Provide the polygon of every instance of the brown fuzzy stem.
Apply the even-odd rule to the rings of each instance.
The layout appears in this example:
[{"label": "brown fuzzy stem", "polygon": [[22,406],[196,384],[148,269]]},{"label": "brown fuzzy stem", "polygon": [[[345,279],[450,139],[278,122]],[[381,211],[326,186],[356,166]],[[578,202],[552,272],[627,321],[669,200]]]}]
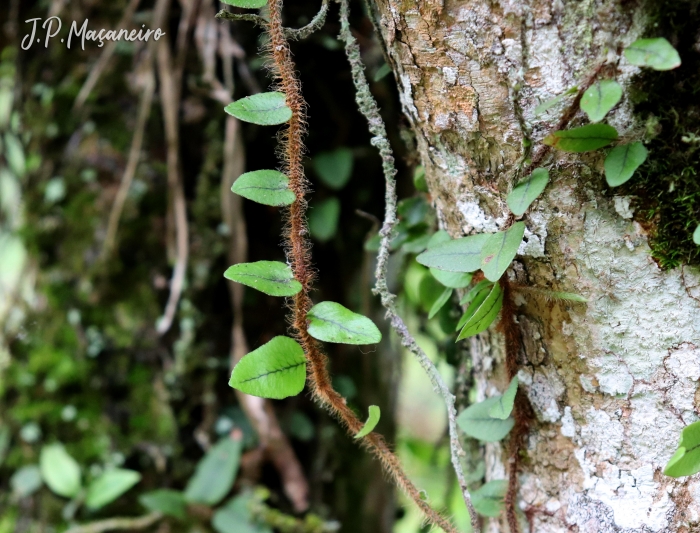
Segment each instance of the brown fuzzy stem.
[{"label": "brown fuzzy stem", "polygon": [[[327,358],[316,341],[308,333],[306,316],[313,304],[309,295],[315,277],[310,255],[310,245],[306,237],[308,233],[305,216],[307,205],[305,197],[308,188],[302,163],[304,151],[303,137],[305,132],[305,105],[282,23],[282,0],[269,0],[269,20],[267,28],[270,38],[269,49],[273,60],[271,67],[277,81],[277,89],[285,93],[287,106],[292,110],[292,116],[281,136],[281,155],[283,163],[283,171],[289,179],[291,190],[295,193],[296,199],[289,209],[285,234],[287,254],[295,279],[301,283],[302,289],[294,298],[292,304],[291,324],[296,338],[304,350],[308,363],[308,378],[314,398],[334,415],[351,434],[357,434],[364,424],[347,405],[345,399],[333,389],[330,376],[327,369]],[[458,533],[453,525],[435,511],[421,498],[421,494],[404,473],[397,457],[388,447],[381,436],[375,433],[371,433],[361,441],[377,457],[396,484],[412,499],[425,515],[428,521],[449,533]]]}]

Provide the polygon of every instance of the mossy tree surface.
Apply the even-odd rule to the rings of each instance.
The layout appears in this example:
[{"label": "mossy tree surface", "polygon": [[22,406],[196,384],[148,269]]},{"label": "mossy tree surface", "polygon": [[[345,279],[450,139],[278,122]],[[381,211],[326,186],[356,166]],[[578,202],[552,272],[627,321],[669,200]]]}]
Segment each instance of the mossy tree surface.
[{"label": "mossy tree surface", "polygon": [[[700,370],[700,276],[690,234],[698,221],[697,156],[697,99],[692,97],[699,55],[697,43],[698,2],[645,2],[609,0],[572,2],[460,0],[448,3],[436,0],[411,5],[393,0],[375,0],[375,19],[398,83],[403,110],[413,129],[441,226],[454,237],[503,229],[509,222],[505,197],[520,179],[534,148],[555,128],[568,105],[566,101],[538,116],[536,106],[586,81],[599,68],[599,78],[615,78],[624,88],[623,100],[606,119],[625,139],[640,140],[648,127],[656,137],[646,136],[649,159],[623,190],[607,188],[603,174],[604,150],[578,155],[552,151],[539,163],[550,171],[551,183],[526,217],[525,241],[510,276],[511,284],[585,295],[588,305],[548,301],[532,289],[513,294],[513,315],[522,340],[516,350],[520,381],[534,414],[520,456],[518,502],[522,531],[550,532],[694,531],[700,522],[700,483],[694,478],[664,478],[662,468],[672,454],[683,426],[697,419],[696,391]],[[504,336],[494,329],[468,340],[480,400],[504,390],[507,385]],[[646,73],[626,62],[621,51],[638,38],[664,36],[677,47],[684,63],[679,71]],[[487,481],[508,477],[506,446],[486,445]],[[490,519],[487,531],[508,531],[503,519]],[[577,113],[567,127],[587,124],[584,113]]]}]

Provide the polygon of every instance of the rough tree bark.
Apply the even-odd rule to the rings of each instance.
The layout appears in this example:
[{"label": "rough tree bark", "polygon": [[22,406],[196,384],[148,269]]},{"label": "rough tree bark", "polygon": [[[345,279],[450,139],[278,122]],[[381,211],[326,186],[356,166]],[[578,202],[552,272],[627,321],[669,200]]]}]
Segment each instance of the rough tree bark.
[{"label": "rough tree bark", "polygon": [[[662,475],[663,466],[676,448],[681,427],[697,419],[700,370],[700,274],[687,266],[664,271],[651,259],[647,233],[631,216],[628,200],[605,192],[601,152],[579,156],[554,153],[542,163],[549,168],[553,181],[526,218],[526,243],[509,275],[518,283],[535,288],[576,292],[589,298],[587,306],[543,301],[532,290],[517,298],[516,318],[524,338],[519,359],[521,382],[535,414],[520,461],[518,504],[525,517],[523,529],[539,533],[586,532],[700,531],[700,479],[696,476],[675,480]],[[604,60],[617,67],[617,78],[627,91],[639,70],[620,59],[620,50],[647,32],[650,22],[648,6],[640,2],[619,0],[427,0],[423,2],[375,0],[376,19],[398,82],[403,109],[411,124],[441,224],[453,237],[498,230],[507,222],[506,194],[521,175],[524,138],[538,142],[553,128],[560,116],[534,117],[534,107],[589,77]],[[503,337],[494,329],[471,340],[470,349],[475,365],[479,400],[505,390]],[[640,127],[627,96],[608,119],[623,135]],[[500,445],[486,445],[487,479],[505,479],[507,458]],[[509,531],[503,520],[490,520],[487,531]]]}]

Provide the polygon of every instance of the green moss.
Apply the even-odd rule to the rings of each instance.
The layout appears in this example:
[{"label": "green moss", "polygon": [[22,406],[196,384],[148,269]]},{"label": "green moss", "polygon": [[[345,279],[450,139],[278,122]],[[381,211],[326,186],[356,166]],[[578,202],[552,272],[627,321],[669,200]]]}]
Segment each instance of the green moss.
[{"label": "green moss", "polygon": [[650,230],[652,254],[662,268],[673,268],[682,264],[700,264],[700,248],[692,242],[692,232],[700,221],[700,100],[700,53],[697,49],[697,29],[700,25],[700,2],[693,0],[668,2],[663,0],[650,0],[649,7],[653,18],[646,35],[650,37],[664,36],[673,44],[681,55],[682,65],[675,70],[664,72],[645,70],[633,82],[632,98],[635,105],[635,113],[646,121],[648,134],[652,139],[647,145],[650,153],[648,161],[642,166],[635,177],[622,188],[621,193],[638,197],[636,219]]}]

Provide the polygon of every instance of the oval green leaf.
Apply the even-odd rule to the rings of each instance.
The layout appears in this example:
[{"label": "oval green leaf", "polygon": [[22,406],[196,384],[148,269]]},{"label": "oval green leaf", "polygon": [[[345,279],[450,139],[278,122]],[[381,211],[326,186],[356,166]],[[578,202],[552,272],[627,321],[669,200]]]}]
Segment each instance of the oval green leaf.
[{"label": "oval green leaf", "polygon": [[160,489],[143,494],[139,496],[139,502],[148,510],[154,512],[159,512],[165,515],[170,516],[184,520],[186,517],[186,501],[183,493],[179,491],[168,489]]},{"label": "oval green leaf", "polygon": [[289,337],[277,336],[262,346],[244,356],[234,367],[229,383],[230,386],[248,394],[265,398],[280,399],[299,394],[303,390],[306,373],[306,360],[303,350],[299,344]]},{"label": "oval green leaf", "polygon": [[[490,291],[493,283],[487,280],[483,280],[479,282],[466,293],[459,302],[460,305],[466,305],[472,302],[479,293],[485,289],[486,289],[484,299]],[[456,328],[460,330],[466,321],[466,317],[463,322]]]},{"label": "oval green leaf", "polygon": [[438,245],[446,242],[450,242],[452,240],[448,232],[441,229],[436,232],[430,236],[427,246],[428,249],[432,248]]},{"label": "oval green leaf", "polygon": [[630,179],[636,170],[646,159],[648,154],[647,150],[641,142],[634,142],[634,143],[618,146],[612,149],[606,158],[604,164],[606,180],[609,186],[613,187],[621,185]]},{"label": "oval green leaf", "polygon": [[380,408],[374,404],[369,407],[369,414],[367,420],[359,432],[355,436],[354,438],[357,439],[364,437],[373,431],[380,419]]},{"label": "oval green leaf", "polygon": [[494,283],[487,294],[485,289],[480,292],[470,304],[465,314],[466,320],[462,329],[457,337],[457,341],[475,335],[484,331],[493,323],[502,307],[503,299],[503,293],[499,283]]},{"label": "oval green leaf", "polygon": [[453,292],[453,288],[446,288],[435,301],[432,305],[430,309],[428,318],[432,319],[449,300]]},{"label": "oval green leaf", "polygon": [[348,182],[352,174],[354,160],[352,151],[348,148],[340,148],[333,151],[319,153],[313,160],[313,167],[316,173],[324,184],[330,188],[336,190],[342,189]]},{"label": "oval green leaf", "polygon": [[477,490],[471,492],[473,506],[476,511],[483,516],[492,517],[499,517],[505,506],[504,500],[508,487],[508,480],[494,480],[485,484]]},{"label": "oval green leaf", "polygon": [[673,46],[664,38],[652,38],[650,39],[639,39],[625,49],[624,54],[627,60],[633,65],[645,67],[649,67],[656,70],[670,70],[680,66],[681,62],[680,56]]},{"label": "oval green leaf", "polygon": [[544,138],[543,143],[564,151],[576,153],[580,153],[595,150],[601,148],[610,144],[617,139],[618,135],[617,130],[611,126],[604,124],[591,124],[568,130],[557,131]]},{"label": "oval green leaf", "polygon": [[233,486],[239,467],[243,444],[242,437],[234,433],[233,438],[226,437],[222,439],[209,449],[197,465],[194,475],[190,479],[186,487],[184,495],[186,501],[205,504],[212,506],[217,504],[226,496]]},{"label": "oval green leaf", "polygon": [[256,9],[261,8],[267,5],[267,0],[220,0],[223,4],[231,5],[237,7],[251,9]]},{"label": "oval green leaf", "polygon": [[96,479],[88,486],[86,496],[85,503],[88,509],[95,510],[100,508],[112,502],[131,488],[141,480],[141,474],[135,471],[126,469],[113,469],[107,470]]},{"label": "oval green leaf", "polygon": [[479,440],[487,442],[494,442],[502,440],[510,431],[514,425],[514,419],[510,417],[503,420],[491,417],[489,414],[491,408],[499,402],[501,396],[496,396],[471,406],[458,415],[457,422],[458,426],[468,435]]},{"label": "oval green leaf", "polygon": [[608,112],[619,102],[622,96],[622,88],[615,80],[602,80],[595,83],[587,89],[582,97],[580,104],[581,109],[587,114],[590,122],[598,122],[603,119]]},{"label": "oval green leaf", "polygon": [[292,296],[301,291],[302,286],[294,277],[290,266],[280,262],[270,261],[259,261],[252,263],[242,263],[229,267],[224,274],[227,279],[243,284],[272,296]]},{"label": "oval green leaf", "polygon": [[256,500],[260,501],[248,491],[231,499],[213,513],[211,524],[218,533],[272,533],[272,530],[268,526],[256,521],[251,513],[252,503]]},{"label": "oval green leaf", "polygon": [[276,206],[291,205],[295,200],[295,194],[289,187],[289,180],[283,173],[273,170],[259,170],[242,174],[233,184],[231,191],[248,199],[264,205]]},{"label": "oval green leaf", "polygon": [[359,345],[380,343],[382,337],[381,333],[375,324],[368,318],[353,312],[338,303],[326,301],[318,304],[311,308],[307,315],[308,327],[309,334],[316,339],[327,342]]},{"label": "oval green leaf", "polygon": [[308,219],[309,230],[312,237],[321,242],[326,242],[333,238],[337,232],[341,206],[339,199],[333,196],[312,205]]},{"label": "oval green leaf", "polygon": [[671,458],[664,469],[664,474],[673,477],[679,477],[692,475],[700,471],[700,420],[685,427],[682,431],[678,449]]},{"label": "oval green leaf", "polygon": [[696,228],[693,233],[693,242],[698,245],[700,245],[700,223]]},{"label": "oval green leaf", "polygon": [[61,444],[48,445],[43,447],[40,454],[40,469],[44,481],[52,491],[60,496],[71,498],[77,495],[81,488],[81,482],[80,467],[73,457],[69,455]]},{"label": "oval green leaf", "polygon": [[547,169],[541,168],[536,168],[528,178],[516,185],[507,198],[507,203],[512,213],[517,216],[522,216],[532,203],[543,191],[547,185],[549,180],[549,173]]},{"label": "oval green leaf", "polygon": [[511,413],[513,409],[515,397],[518,389],[518,376],[514,376],[505,392],[491,408],[489,414],[491,417],[505,420]]},{"label": "oval green leaf", "polygon": [[283,92],[269,92],[267,93],[261,93],[249,96],[236,101],[225,107],[225,111],[229,114],[243,121],[259,125],[278,125],[287,122],[292,116],[292,111],[286,104],[286,98]]},{"label": "oval green leaf", "polygon": [[450,288],[462,288],[469,285],[473,276],[471,273],[449,272],[433,268],[430,268],[431,275],[444,286]]},{"label": "oval green leaf", "polygon": [[33,494],[41,488],[42,484],[42,475],[40,469],[37,465],[26,465],[17,470],[11,477],[9,481],[13,496],[19,499],[24,498]]},{"label": "oval green leaf", "polygon": [[517,222],[507,230],[489,235],[487,240],[482,249],[481,254],[481,262],[480,266],[484,274],[487,279],[494,282],[498,281],[514,259],[524,236],[525,226],[524,222]]},{"label": "oval green leaf", "polygon": [[418,255],[416,259],[420,264],[440,270],[455,272],[473,272],[479,269],[481,265],[481,249],[489,238],[489,234],[479,234],[445,242],[434,246],[429,246],[428,250]]}]

